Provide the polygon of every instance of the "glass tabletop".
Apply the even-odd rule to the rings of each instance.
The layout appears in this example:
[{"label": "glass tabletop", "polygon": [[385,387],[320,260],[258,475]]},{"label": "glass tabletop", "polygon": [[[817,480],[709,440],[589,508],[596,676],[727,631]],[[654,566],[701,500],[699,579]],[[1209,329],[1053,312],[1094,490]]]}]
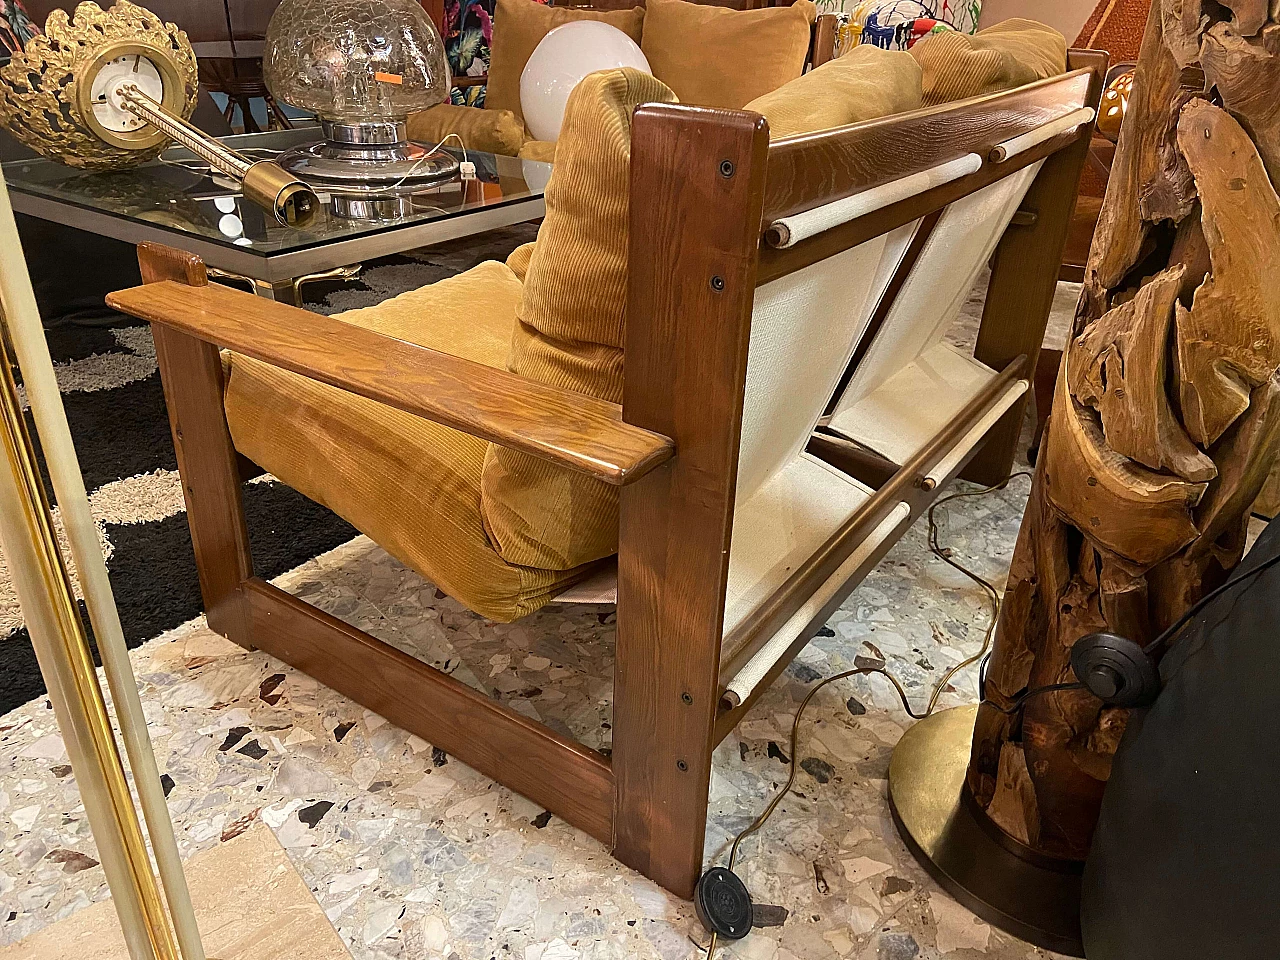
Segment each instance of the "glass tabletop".
[{"label": "glass tabletop", "polygon": [[[541,197],[552,165],[468,150],[468,159],[476,165],[477,181],[454,180],[377,201],[374,220],[339,216],[337,211],[351,207],[350,198],[317,189],[322,210],[305,229],[279,225],[270,214],[243,198],[236,184],[215,173],[184,148],[174,147],[157,160],[126,171],[107,172],[79,170],[45,158],[11,161],[2,166],[10,189],[64,204],[189,235],[266,257],[473,213]],[[320,131],[315,125],[299,128],[221,138],[222,142],[253,159],[271,159],[288,148],[318,140]],[[460,150],[448,151],[461,160]]]}]

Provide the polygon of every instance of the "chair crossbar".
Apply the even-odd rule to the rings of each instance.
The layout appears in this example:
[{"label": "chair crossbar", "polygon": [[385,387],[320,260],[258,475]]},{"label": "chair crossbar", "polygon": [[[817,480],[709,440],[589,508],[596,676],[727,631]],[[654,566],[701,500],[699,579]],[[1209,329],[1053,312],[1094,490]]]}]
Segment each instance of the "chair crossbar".
[{"label": "chair crossbar", "polygon": [[786,249],[806,239],[889,206],[977,172],[984,164],[983,158],[978,153],[970,153],[922,171],[891,181],[842,199],[774,221],[768,228],[765,235],[768,243],[777,249]]},{"label": "chair crossbar", "polygon": [[996,163],[1004,162],[1038,145],[1056,137],[1076,130],[1081,126],[1092,122],[1097,114],[1092,107],[1081,107],[1023,134],[1004,141],[996,145],[989,155],[990,161]]}]

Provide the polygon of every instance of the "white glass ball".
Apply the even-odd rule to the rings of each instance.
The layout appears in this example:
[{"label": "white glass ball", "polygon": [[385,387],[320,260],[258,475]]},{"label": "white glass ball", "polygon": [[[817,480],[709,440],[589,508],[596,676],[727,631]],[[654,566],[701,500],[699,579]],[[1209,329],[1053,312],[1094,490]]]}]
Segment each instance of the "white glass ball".
[{"label": "white glass ball", "polygon": [[536,140],[553,141],[558,139],[567,101],[573,88],[589,74],[603,70],[632,67],[651,74],[649,64],[640,47],[621,30],[604,22],[583,20],[564,24],[550,31],[542,40],[529,59],[521,75],[520,86],[521,107],[526,125]]}]

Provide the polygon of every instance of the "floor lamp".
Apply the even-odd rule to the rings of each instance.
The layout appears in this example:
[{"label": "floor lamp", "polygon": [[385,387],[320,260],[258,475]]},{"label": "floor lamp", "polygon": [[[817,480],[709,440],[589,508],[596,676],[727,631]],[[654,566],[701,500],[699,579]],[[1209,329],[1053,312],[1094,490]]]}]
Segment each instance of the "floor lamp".
[{"label": "floor lamp", "polygon": [[[32,289],[3,175],[0,169],[0,448],[0,544],[8,558],[16,591],[67,750],[132,960],[204,960],[204,953],[124,637]],[[104,668],[124,746],[155,857],[154,868],[125,775],[122,753],[98,679],[87,634],[55,532],[52,513],[35,459],[14,374],[16,361],[37,430]]]}]

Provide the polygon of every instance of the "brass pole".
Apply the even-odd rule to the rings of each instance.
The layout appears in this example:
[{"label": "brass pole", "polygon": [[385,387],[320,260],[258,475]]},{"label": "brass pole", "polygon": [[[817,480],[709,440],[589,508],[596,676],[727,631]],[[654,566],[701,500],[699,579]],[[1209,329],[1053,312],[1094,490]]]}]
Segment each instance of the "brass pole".
[{"label": "brass pole", "polygon": [[0,542],[9,559],[15,587],[66,745],[130,953],[134,960],[176,960],[179,956],[149,858],[63,558],[54,535],[50,510],[35,460],[13,377],[13,355],[20,361],[33,416],[40,431],[50,475],[99,644],[177,932],[183,960],[205,960],[123,636],[25,264],[3,176],[0,171]]},{"label": "brass pole", "polygon": [[60,726],[64,734],[91,827],[134,960],[178,960],[178,956],[96,674],[87,637],[53,527],[49,505],[37,469],[13,377],[5,325],[0,342],[0,436],[5,468],[0,476],[0,539],[8,556],[19,599]]}]

